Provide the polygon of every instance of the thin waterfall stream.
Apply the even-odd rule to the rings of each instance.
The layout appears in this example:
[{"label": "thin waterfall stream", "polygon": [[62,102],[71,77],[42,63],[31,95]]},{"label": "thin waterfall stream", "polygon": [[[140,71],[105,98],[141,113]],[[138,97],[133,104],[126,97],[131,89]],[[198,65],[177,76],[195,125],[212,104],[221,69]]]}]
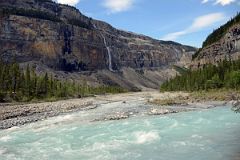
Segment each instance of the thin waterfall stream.
[{"label": "thin waterfall stream", "polygon": [[[114,72],[112,65],[112,57],[111,53],[110,48],[107,44],[107,42],[105,36],[99,31],[100,34],[103,39],[104,44],[106,49],[107,49],[108,57],[108,62],[109,60],[108,65],[108,69],[112,72]],[[99,30],[96,26],[97,25],[93,24],[94,29]]]}]

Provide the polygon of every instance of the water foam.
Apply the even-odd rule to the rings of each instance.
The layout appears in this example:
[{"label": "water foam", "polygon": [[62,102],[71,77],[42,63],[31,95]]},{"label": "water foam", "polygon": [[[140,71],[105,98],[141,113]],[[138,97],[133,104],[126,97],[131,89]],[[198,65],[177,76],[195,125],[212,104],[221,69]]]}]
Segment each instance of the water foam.
[{"label": "water foam", "polygon": [[174,123],[168,127],[171,129],[174,128],[177,128],[179,125],[178,121],[174,121]]},{"label": "water foam", "polygon": [[142,131],[138,132],[135,132],[134,135],[136,138],[136,139],[135,143],[140,144],[149,143],[155,141],[153,140],[157,140],[161,138],[160,137],[158,133],[153,131],[147,132]]},{"label": "water foam", "polygon": [[40,126],[42,127],[34,128],[33,131],[36,132],[41,132],[49,129],[51,127],[49,126]]},{"label": "water foam", "polygon": [[5,148],[0,148],[0,155],[2,155],[6,153],[7,151],[7,149]]},{"label": "water foam", "polygon": [[69,114],[69,115],[60,116],[58,120],[61,122],[62,121],[72,121],[74,118],[74,116]]},{"label": "water foam", "polygon": [[150,123],[147,119],[146,121],[145,119],[144,124],[148,127],[152,126],[151,121]]},{"label": "water foam", "polygon": [[202,138],[202,136],[195,134],[190,137],[192,138]]},{"label": "water foam", "polygon": [[74,116],[72,114],[68,114],[68,115],[59,116],[52,118],[45,122],[52,124],[66,122],[73,121],[74,120]]},{"label": "water foam", "polygon": [[7,142],[12,139],[12,137],[7,135],[7,136],[2,137],[1,136],[0,141],[5,142]]},{"label": "water foam", "polygon": [[123,141],[113,140],[112,141],[98,142],[96,142],[90,145],[86,145],[80,149],[82,150],[78,151],[83,155],[92,159],[104,159],[108,160],[116,159],[114,155],[111,154],[111,151],[120,151],[118,150],[124,147],[121,145],[125,143]]},{"label": "water foam", "polygon": [[193,123],[198,124],[210,124],[211,123],[208,119],[200,117],[201,118],[195,119],[197,120]]},{"label": "water foam", "polygon": [[178,142],[174,142],[173,145],[174,147],[185,146],[187,145],[187,142],[183,141],[176,141]]},{"label": "water foam", "polygon": [[15,126],[13,127],[12,127],[6,130],[9,131],[14,131],[20,128],[21,127]]}]

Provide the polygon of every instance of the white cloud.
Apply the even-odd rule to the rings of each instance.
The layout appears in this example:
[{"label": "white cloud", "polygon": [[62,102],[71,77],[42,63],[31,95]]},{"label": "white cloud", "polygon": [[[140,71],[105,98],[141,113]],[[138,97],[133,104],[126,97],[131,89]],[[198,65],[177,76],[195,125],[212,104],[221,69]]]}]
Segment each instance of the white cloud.
[{"label": "white cloud", "polygon": [[204,4],[207,3],[211,1],[212,3],[213,1],[215,5],[219,4],[223,6],[228,5],[236,1],[237,0],[202,0],[203,5]]},{"label": "white cloud", "polygon": [[165,35],[162,39],[165,40],[175,40],[181,36],[189,34],[195,32],[197,32],[205,28],[209,27],[218,22],[222,21],[225,17],[223,13],[211,13],[213,14],[209,14],[205,15],[195,18],[192,24],[187,28],[181,31],[176,32]]},{"label": "white cloud", "polygon": [[228,5],[236,1],[234,0],[216,0],[215,4],[221,4],[223,6]]},{"label": "white cloud", "polygon": [[202,2],[203,4],[208,2],[210,0],[202,0]]},{"label": "white cloud", "polygon": [[210,14],[204,15],[196,18],[193,22],[193,23],[189,29],[189,30],[194,31],[199,30],[203,28],[208,27],[214,24],[215,23],[220,21],[224,19],[225,17],[223,13],[212,13]]},{"label": "white cloud", "polygon": [[176,32],[165,35],[162,39],[167,41],[170,40],[174,41],[175,40],[179,37],[188,33],[184,30],[182,31]]},{"label": "white cloud", "polygon": [[55,1],[61,4],[65,4],[69,5],[74,6],[80,2],[80,0],[57,0]]},{"label": "white cloud", "polygon": [[124,11],[128,10],[133,6],[134,0],[104,0],[103,6],[108,9],[111,13],[115,13]]}]

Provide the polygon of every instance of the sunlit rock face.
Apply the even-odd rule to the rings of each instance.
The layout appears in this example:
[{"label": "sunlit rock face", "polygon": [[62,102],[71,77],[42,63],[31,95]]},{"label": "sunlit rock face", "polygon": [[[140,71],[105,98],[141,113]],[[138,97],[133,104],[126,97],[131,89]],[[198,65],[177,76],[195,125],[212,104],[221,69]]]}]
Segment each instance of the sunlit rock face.
[{"label": "sunlit rock face", "polygon": [[196,68],[201,67],[206,64],[216,64],[226,59],[227,60],[236,60],[240,58],[240,24],[236,24],[228,30],[228,31],[224,36],[224,37],[220,39],[220,40],[213,44],[203,48],[200,52],[196,59],[195,58],[191,66],[192,68]]},{"label": "sunlit rock face", "polygon": [[[10,0],[6,1],[0,1],[0,8],[3,9],[22,11],[20,14],[0,14],[0,54],[3,59],[9,60],[14,56],[20,62],[38,61],[54,70],[77,72],[84,71],[94,71],[104,69],[119,70],[123,67],[128,67],[136,69],[149,68],[159,68],[179,64],[183,66],[189,64],[191,55],[197,50],[192,47],[186,46],[173,42],[167,42],[156,40],[146,36],[120,30],[116,29],[107,23],[95,20],[85,16],[76,9],[72,7],[58,4],[48,0]],[[28,13],[34,11],[34,15]]]}]

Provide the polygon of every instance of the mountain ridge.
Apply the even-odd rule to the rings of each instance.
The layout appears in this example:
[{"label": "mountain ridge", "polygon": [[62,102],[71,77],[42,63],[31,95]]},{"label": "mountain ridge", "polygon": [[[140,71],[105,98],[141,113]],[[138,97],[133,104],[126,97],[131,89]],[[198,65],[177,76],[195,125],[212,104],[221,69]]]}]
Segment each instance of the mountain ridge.
[{"label": "mountain ridge", "polygon": [[[110,72],[114,71],[116,76],[122,76],[121,74],[127,70],[132,74],[132,69],[137,77],[142,77],[145,81],[141,85],[152,88],[152,85],[148,85],[153,79],[157,79],[156,75],[160,80],[159,73],[165,70],[168,70],[164,79],[170,78],[171,76],[177,74],[172,69],[172,65],[186,66],[190,63],[192,54],[196,51],[196,48],[182,45],[175,42],[167,42],[154,39],[150,37],[127,31],[118,30],[108,23],[90,18],[84,15],[76,8],[65,5],[60,5],[54,2],[47,0],[10,0],[8,1],[0,1],[0,6],[1,14],[0,19],[1,23],[0,30],[0,43],[2,47],[0,51],[1,58],[10,61],[14,55],[17,61],[23,66],[28,63],[36,65],[40,73],[44,71],[54,72],[56,76],[61,77],[58,72],[62,72],[63,78],[69,78],[69,74],[83,73],[90,72],[87,81],[91,81],[91,76],[95,77],[94,84],[99,83],[116,83],[122,86],[124,84],[119,84]],[[127,77],[130,77],[126,74],[122,81],[134,86]],[[150,77],[146,77],[145,72],[150,72],[155,73],[150,79],[145,82]],[[154,88],[161,83],[162,79],[155,83]],[[91,75],[95,72],[102,73],[99,75]],[[71,76],[72,79],[80,79],[73,76]],[[154,72],[159,70],[158,75]],[[105,70],[104,75],[102,72]]]},{"label": "mountain ridge", "polygon": [[193,61],[191,67],[194,69],[201,67],[207,64],[215,64],[215,65],[224,60],[233,60],[231,61],[238,60],[240,57],[240,13],[238,13],[235,17],[230,20],[225,24],[221,26],[210,34],[209,35],[203,43],[203,45],[193,56]]}]

